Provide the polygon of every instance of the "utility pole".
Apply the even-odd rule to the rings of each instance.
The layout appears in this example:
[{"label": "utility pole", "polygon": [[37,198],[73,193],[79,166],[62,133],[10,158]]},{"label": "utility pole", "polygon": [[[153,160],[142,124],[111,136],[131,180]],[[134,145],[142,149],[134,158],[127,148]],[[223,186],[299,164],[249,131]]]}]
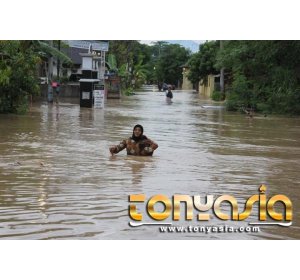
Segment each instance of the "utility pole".
[{"label": "utility pole", "polygon": [[[48,80],[50,84],[52,80],[53,70],[53,58],[51,54],[48,59]],[[52,48],[53,46],[53,40],[51,40],[50,42],[49,40],[49,44]]]},{"label": "utility pole", "polygon": [[[48,102],[53,102],[53,92],[51,84],[52,83],[53,69],[53,58],[51,54],[48,59],[48,92],[47,96]],[[49,46],[53,46],[53,40],[49,41]]]},{"label": "utility pole", "polygon": [[[224,80],[224,67],[222,67],[220,73],[220,89],[221,93],[224,93],[225,89]],[[222,51],[224,49],[223,40],[220,40],[220,50]]]},{"label": "utility pole", "polygon": [[[57,78],[59,81],[60,73],[60,60],[61,59],[57,58]],[[58,49],[60,52],[61,48],[61,42],[62,41],[58,40]]]}]

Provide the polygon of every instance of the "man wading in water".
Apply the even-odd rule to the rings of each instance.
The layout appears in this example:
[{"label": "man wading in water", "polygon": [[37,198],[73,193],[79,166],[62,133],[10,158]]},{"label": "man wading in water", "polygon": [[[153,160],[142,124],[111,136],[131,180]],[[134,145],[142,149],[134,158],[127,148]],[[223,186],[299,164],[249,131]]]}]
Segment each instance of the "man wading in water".
[{"label": "man wading in water", "polygon": [[171,90],[171,88],[172,87],[168,86],[168,90],[166,94],[166,99],[167,103],[172,103],[173,94]]},{"label": "man wading in water", "polygon": [[121,151],[126,148],[127,152],[127,155],[144,156],[152,156],[153,152],[158,148],[158,145],[144,135],[143,134],[143,127],[138,124],[134,126],[133,131],[132,137],[129,138],[120,142],[120,144],[115,146],[110,147],[109,150],[112,155],[115,154],[119,153]]}]

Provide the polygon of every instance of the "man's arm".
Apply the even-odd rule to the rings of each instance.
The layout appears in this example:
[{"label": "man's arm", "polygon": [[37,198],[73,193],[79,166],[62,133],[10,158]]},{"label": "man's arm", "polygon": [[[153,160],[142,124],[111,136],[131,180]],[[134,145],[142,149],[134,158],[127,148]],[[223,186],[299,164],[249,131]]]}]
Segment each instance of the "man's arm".
[{"label": "man's arm", "polygon": [[112,155],[115,154],[119,153],[121,151],[127,147],[127,143],[126,140],[121,141],[118,145],[113,146],[109,148],[110,152]]},{"label": "man's arm", "polygon": [[149,147],[146,147],[143,149],[150,153],[157,149],[158,148],[158,144],[153,141],[152,140],[148,138],[145,142],[145,143],[149,144]]}]

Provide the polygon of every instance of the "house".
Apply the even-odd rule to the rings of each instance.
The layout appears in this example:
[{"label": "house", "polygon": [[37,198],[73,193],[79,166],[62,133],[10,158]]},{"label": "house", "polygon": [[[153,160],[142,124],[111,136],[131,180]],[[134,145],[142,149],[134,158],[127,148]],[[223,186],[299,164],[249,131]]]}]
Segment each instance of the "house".
[{"label": "house", "polygon": [[[63,50],[72,60],[73,64],[71,68],[64,68],[62,72],[64,76],[70,77],[72,81],[73,75],[76,78],[82,74],[82,57],[79,53],[86,53],[90,52],[101,58],[99,63],[102,63],[103,72],[107,66],[105,63],[105,57],[107,50],[108,52],[109,45],[108,41],[76,40],[63,41],[68,47]],[[104,72],[102,74],[102,78],[104,78]]]},{"label": "house", "polygon": [[[79,53],[86,53],[91,52],[98,56],[102,58],[102,69],[105,69],[105,65],[104,63],[105,59],[105,55],[108,50],[109,46],[109,41],[84,40],[63,40],[62,43],[61,51],[67,55],[73,61],[72,65],[67,65],[63,63],[58,66],[58,60],[55,58],[52,59],[52,67],[49,68],[48,61],[44,61],[38,71],[40,77],[57,77],[59,72],[59,78],[65,80],[78,81],[82,73],[81,70],[82,58]],[[51,69],[52,73],[48,76],[48,70]],[[104,73],[101,74],[104,75]]]},{"label": "house", "polygon": [[[58,70],[60,74],[59,80],[62,82],[69,82],[65,89],[61,86],[61,91],[62,95],[69,97],[73,96],[71,91],[75,92],[76,97],[79,93],[79,81],[82,76],[82,71],[84,71],[84,65],[82,65],[82,55],[79,54],[89,53],[93,54],[98,58],[93,61],[98,65],[94,65],[94,69],[99,69],[98,78],[103,79],[105,83],[105,87],[107,98],[120,98],[121,95],[120,78],[115,72],[111,71],[109,65],[105,61],[105,57],[109,47],[109,41],[75,40],[70,40],[68,41],[63,41],[61,51],[65,53],[72,61],[72,65],[67,65],[63,64],[58,67],[57,59],[52,59],[52,77],[57,78]],[[38,71],[40,76],[41,84],[45,84],[44,79],[47,80],[48,66],[48,61],[44,61],[44,62]],[[45,87],[44,91],[48,90]],[[68,89],[72,87],[72,90]]]}]

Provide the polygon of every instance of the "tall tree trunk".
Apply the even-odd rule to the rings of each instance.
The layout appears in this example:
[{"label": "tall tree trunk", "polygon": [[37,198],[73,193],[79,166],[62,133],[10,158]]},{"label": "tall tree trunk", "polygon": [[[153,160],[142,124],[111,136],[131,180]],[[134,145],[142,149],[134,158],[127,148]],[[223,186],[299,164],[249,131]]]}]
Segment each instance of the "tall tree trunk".
[{"label": "tall tree trunk", "polygon": [[[225,90],[224,75],[224,67],[222,67],[220,73],[220,90],[223,94]],[[220,40],[220,50],[223,50],[224,47],[223,42],[224,41]]]}]

